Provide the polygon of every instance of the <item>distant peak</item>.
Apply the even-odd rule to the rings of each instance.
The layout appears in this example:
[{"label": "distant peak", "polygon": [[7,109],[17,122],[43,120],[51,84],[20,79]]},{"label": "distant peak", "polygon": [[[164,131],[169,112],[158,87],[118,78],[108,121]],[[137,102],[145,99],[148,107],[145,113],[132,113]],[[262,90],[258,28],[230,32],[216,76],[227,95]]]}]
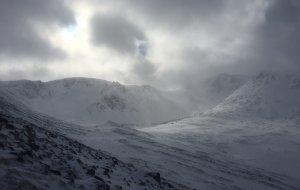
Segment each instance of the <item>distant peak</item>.
[{"label": "distant peak", "polygon": [[71,77],[69,78],[64,78],[55,80],[47,81],[50,82],[83,82],[81,81],[88,82],[86,81],[91,82],[110,82],[102,79],[93,78],[81,77]]}]

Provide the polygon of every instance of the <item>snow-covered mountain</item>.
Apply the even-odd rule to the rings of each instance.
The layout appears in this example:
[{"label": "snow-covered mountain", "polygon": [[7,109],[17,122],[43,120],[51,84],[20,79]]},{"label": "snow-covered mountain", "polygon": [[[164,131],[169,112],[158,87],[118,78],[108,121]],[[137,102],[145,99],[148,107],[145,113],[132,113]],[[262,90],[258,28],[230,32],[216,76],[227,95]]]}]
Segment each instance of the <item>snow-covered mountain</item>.
[{"label": "snow-covered mountain", "polygon": [[[52,102],[45,105],[52,107],[55,102],[55,108],[59,108],[58,103],[66,103],[70,112],[89,101],[88,94],[98,92],[90,79],[86,82],[68,79],[46,83],[29,81],[1,82],[0,94],[0,186],[6,189],[17,189],[22,186],[28,189],[102,189],[136,189],[223,189],[277,189],[296,190],[299,186],[299,144],[299,126],[292,120],[259,120],[253,116],[250,120],[234,117],[220,117],[224,112],[213,112],[209,114],[152,126],[144,126],[120,124],[113,122],[99,123],[95,125],[87,125],[91,123],[80,119],[83,124],[74,124],[50,116],[40,111],[38,105],[48,101]],[[252,79],[253,83],[264,84],[261,89],[253,84],[253,89],[257,88],[264,92],[264,87],[274,83],[290,84],[291,89],[298,88],[300,82],[294,77],[276,76],[277,81],[265,74]],[[100,90],[108,83],[106,93],[111,92],[124,95],[120,84],[96,80]],[[104,109],[117,109],[121,114],[117,101]],[[260,96],[257,89],[256,94],[248,92],[250,97]],[[73,97],[75,92],[82,95]],[[82,102],[78,105],[72,105],[72,103]],[[297,101],[289,100],[294,102],[296,109]],[[67,84],[65,80],[73,81]],[[124,86],[127,90],[132,87]],[[290,91],[286,93],[295,93],[295,91]],[[294,95],[288,98],[297,97]],[[241,90],[244,86],[234,93]]]},{"label": "snow-covered mountain", "polygon": [[298,76],[288,75],[269,73],[261,73],[255,77],[250,80],[245,84],[233,93],[220,104],[211,110],[206,113],[208,114],[218,116],[233,118],[262,118],[267,119],[290,118],[299,116],[300,108],[300,79]]},{"label": "snow-covered mountain", "polygon": [[33,110],[63,120],[81,124],[97,124],[111,121],[119,123],[136,124],[146,124],[163,122],[179,118],[184,116],[184,112],[177,105],[166,98],[157,90],[150,86],[143,86],[125,85],[115,82],[110,82],[98,79],[80,78],[68,78],[66,79],[58,80],[47,82],[22,80],[16,81],[0,82],[0,88],[8,93],[19,101]]},{"label": "snow-covered mountain", "polygon": [[[112,122],[95,126],[82,126],[62,121],[34,111],[18,100],[8,91],[0,90],[0,186],[6,189],[17,189],[23,187],[30,189],[109,189],[137,189],[247,189],[280,189],[295,190],[297,186],[297,179],[269,171],[264,168],[256,168],[246,162],[249,155],[237,154],[236,150],[245,150],[244,146],[253,143],[252,138],[244,140],[239,138],[249,135],[249,130],[245,133],[237,134],[236,128],[241,126],[239,122],[235,125],[230,123],[220,129],[221,121],[214,119],[204,120],[192,118],[162,125],[143,127],[117,124]],[[298,151],[298,139],[287,144],[279,141],[282,148],[286,151],[286,147]],[[287,160],[293,165],[295,159],[298,163],[297,155],[293,160]],[[233,147],[229,138],[233,141],[238,140]],[[257,151],[252,148],[250,154]],[[297,174],[297,166],[295,170],[293,173]],[[294,132],[289,134],[298,135]],[[277,142],[276,147],[280,147]]]}]

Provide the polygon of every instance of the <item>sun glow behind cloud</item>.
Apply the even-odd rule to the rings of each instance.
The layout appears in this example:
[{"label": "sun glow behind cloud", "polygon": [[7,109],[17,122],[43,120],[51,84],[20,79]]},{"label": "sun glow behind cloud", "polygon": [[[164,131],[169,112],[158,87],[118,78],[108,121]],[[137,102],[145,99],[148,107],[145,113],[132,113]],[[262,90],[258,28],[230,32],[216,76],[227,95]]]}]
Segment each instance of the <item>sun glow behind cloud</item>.
[{"label": "sun glow behind cloud", "polygon": [[107,9],[101,9],[94,7],[87,3],[80,1],[72,4],[73,11],[76,13],[76,24],[56,29],[55,32],[47,36],[52,43],[57,45],[67,53],[68,58],[64,60],[57,60],[48,65],[48,67],[51,71],[51,76],[44,78],[47,80],[54,78],[70,77],[75,76],[92,77],[110,80],[123,80],[123,78],[117,76],[123,76],[121,73],[125,72],[127,68],[127,64],[132,61],[131,58],[121,57],[105,47],[95,47],[91,42],[90,20],[95,12],[103,11],[107,11]]},{"label": "sun glow behind cloud", "polygon": [[[297,41],[297,35],[298,28],[291,18],[297,18],[298,2],[293,0],[287,0],[285,4],[278,0],[229,0],[225,1],[213,0],[195,0],[179,1],[155,0],[151,1],[135,0],[113,1],[103,0],[47,1],[47,7],[39,1],[34,2],[30,7],[26,3],[14,5],[10,7],[21,6],[25,11],[19,14],[3,10],[1,14],[12,14],[0,19],[12,24],[11,32],[2,31],[3,36],[0,40],[5,44],[9,38],[9,44],[0,46],[0,78],[5,80],[26,78],[48,80],[76,76],[102,78],[108,80],[116,80],[124,83],[139,84],[147,83],[162,88],[180,88],[185,89],[191,86],[191,81],[201,81],[206,77],[220,72],[250,74],[266,68],[281,70],[285,63],[287,68],[293,68],[297,67],[289,57],[297,57],[291,42],[294,37]],[[14,29],[21,25],[30,38],[24,38]],[[287,36],[281,26],[290,30],[293,37]],[[274,40],[272,30],[280,33],[279,38]],[[40,12],[33,11],[32,9],[42,8]],[[61,12],[55,12],[58,6]],[[285,19],[292,21],[282,23]],[[15,18],[10,21],[4,18]]]}]

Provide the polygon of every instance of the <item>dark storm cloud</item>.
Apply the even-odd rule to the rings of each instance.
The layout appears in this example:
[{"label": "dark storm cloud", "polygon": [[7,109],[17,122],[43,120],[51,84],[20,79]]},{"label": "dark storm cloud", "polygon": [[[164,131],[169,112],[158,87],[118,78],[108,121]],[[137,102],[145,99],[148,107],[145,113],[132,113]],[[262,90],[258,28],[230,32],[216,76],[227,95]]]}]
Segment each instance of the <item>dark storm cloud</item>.
[{"label": "dark storm cloud", "polygon": [[297,0],[274,0],[270,6],[266,11],[265,18],[265,23],[259,28],[255,46],[256,51],[254,55],[258,58],[257,62],[263,66],[265,70],[271,69],[282,70],[289,70],[300,69],[300,12],[300,2]]},{"label": "dark storm cloud", "polygon": [[65,25],[73,24],[74,20],[72,12],[67,8],[63,1],[59,0],[1,0],[0,3],[0,54],[7,54],[13,57],[30,57],[52,59],[57,57],[61,57],[64,55],[62,51],[51,46],[47,40],[44,37],[37,33],[33,26],[34,22],[50,25],[57,24],[62,26]]},{"label": "dark storm cloud", "polygon": [[107,14],[98,14],[93,17],[91,22],[92,30],[92,41],[94,45],[101,46],[105,46],[115,50],[121,53],[128,53],[133,54],[137,52],[137,45],[138,41],[143,41],[146,39],[142,31],[134,24],[128,20],[124,17],[119,15]]}]

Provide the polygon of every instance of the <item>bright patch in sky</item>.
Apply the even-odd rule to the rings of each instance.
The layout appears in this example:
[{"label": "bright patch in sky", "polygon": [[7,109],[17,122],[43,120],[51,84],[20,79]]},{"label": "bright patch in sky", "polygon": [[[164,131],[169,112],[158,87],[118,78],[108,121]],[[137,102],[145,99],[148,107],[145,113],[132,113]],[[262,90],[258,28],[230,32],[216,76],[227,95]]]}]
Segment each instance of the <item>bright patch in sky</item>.
[{"label": "bright patch in sky", "polygon": [[65,28],[63,29],[68,33],[75,33],[76,32],[78,28],[77,25],[69,25]]}]

